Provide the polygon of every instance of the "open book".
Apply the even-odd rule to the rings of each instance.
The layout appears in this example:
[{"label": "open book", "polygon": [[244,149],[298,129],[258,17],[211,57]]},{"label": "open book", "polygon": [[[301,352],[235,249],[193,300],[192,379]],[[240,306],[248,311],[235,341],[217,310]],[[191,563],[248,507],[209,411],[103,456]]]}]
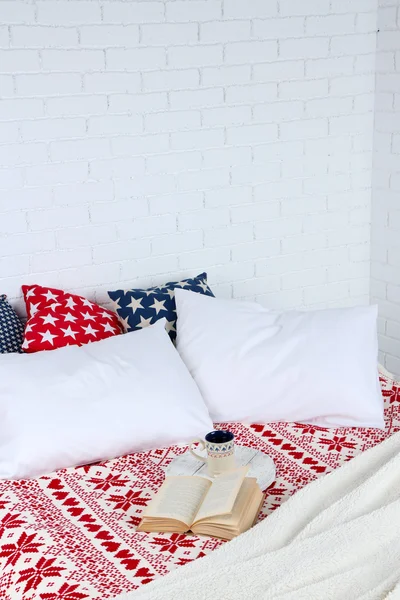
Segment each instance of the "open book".
[{"label": "open book", "polygon": [[214,481],[198,476],[175,476],[167,477],[158,492],[146,509],[138,530],[148,532],[175,532],[182,533],[190,531],[197,534],[211,536],[229,540],[250,528],[256,520],[264,498],[255,478],[245,478],[248,467],[242,467],[215,477]]}]

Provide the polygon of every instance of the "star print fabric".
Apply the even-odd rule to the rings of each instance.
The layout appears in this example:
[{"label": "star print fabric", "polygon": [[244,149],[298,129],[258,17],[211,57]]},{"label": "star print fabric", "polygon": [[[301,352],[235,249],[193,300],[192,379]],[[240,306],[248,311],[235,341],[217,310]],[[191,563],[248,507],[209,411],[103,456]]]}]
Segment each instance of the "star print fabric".
[{"label": "star print fabric", "polygon": [[207,283],[207,273],[202,273],[196,277],[176,282],[171,282],[159,287],[154,287],[147,289],[136,289],[109,291],[108,294],[119,317],[125,331],[131,331],[138,330],[154,323],[160,319],[166,318],[166,328],[172,341],[175,342],[176,338],[176,322],[177,316],[175,298],[175,289],[180,288],[210,296],[214,296]]},{"label": "star print fabric", "polygon": [[21,352],[21,345],[23,341],[23,325],[18,316],[9,303],[8,303],[6,295],[0,295],[0,354],[4,353]]},{"label": "star print fabric", "polygon": [[43,287],[38,285],[22,286],[28,319],[26,323],[24,341],[22,347],[23,351],[29,353],[46,350],[51,350],[69,345],[83,345],[123,333],[116,314],[99,306],[83,297],[67,293],[58,289]]}]

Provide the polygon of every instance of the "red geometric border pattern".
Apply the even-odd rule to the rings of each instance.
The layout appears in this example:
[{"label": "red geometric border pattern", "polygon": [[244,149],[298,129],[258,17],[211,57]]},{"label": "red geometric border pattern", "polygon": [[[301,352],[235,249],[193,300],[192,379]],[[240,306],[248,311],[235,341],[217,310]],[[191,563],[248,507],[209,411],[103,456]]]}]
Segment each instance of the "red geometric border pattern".
[{"label": "red geometric border pattern", "polygon": [[[0,482],[0,598],[7,600],[101,600],[114,597],[124,591],[133,590],[174,569],[210,552],[224,542],[211,538],[173,534],[147,534],[134,531],[143,509],[164,478],[163,467],[186,449],[177,447],[130,455],[100,464],[65,470],[33,480]],[[254,447],[270,455],[277,466],[277,480],[268,488],[260,519],[264,518],[280,505],[296,491],[317,477],[331,471],[361,452],[379,443],[400,428],[400,386],[383,376],[381,380],[385,402],[386,431],[355,429],[331,430],[308,425],[278,423],[265,425],[221,424],[235,432],[237,444]]]}]

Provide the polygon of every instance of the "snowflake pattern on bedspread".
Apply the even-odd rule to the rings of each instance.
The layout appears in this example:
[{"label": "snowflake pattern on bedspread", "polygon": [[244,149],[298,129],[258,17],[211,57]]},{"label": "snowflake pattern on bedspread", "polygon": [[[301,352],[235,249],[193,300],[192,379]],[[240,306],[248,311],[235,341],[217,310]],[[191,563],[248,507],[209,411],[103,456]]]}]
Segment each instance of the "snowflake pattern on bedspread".
[{"label": "snowflake pattern on bedspread", "polygon": [[[177,447],[130,455],[100,464],[64,470],[33,480],[0,482],[0,598],[7,600],[96,600],[112,598],[124,591],[133,590],[172,570],[212,551],[224,542],[211,538],[178,534],[148,534],[135,531],[143,510],[164,479],[163,467],[186,449]],[[237,444],[250,446],[269,454],[277,465],[277,480],[268,488],[260,520],[277,508],[296,491],[317,477],[328,473],[361,452],[377,444],[400,428],[400,386],[382,375],[381,380],[385,402],[386,431],[359,429],[326,429],[310,425],[277,423],[264,425],[221,424],[235,432]]]}]

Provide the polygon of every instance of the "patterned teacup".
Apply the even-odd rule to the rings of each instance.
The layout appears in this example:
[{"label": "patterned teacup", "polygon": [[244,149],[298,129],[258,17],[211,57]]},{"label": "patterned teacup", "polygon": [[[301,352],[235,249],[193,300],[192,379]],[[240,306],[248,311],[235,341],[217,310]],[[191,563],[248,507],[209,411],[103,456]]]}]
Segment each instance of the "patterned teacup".
[{"label": "patterned teacup", "polygon": [[[235,468],[234,445],[234,434],[226,430],[216,430],[209,433],[205,436],[205,440],[200,439],[196,439],[192,441],[189,448],[192,455],[203,462],[207,462],[208,472],[210,476],[215,476]],[[194,443],[198,443],[202,450],[206,450],[206,456],[198,454],[191,448]]]}]

